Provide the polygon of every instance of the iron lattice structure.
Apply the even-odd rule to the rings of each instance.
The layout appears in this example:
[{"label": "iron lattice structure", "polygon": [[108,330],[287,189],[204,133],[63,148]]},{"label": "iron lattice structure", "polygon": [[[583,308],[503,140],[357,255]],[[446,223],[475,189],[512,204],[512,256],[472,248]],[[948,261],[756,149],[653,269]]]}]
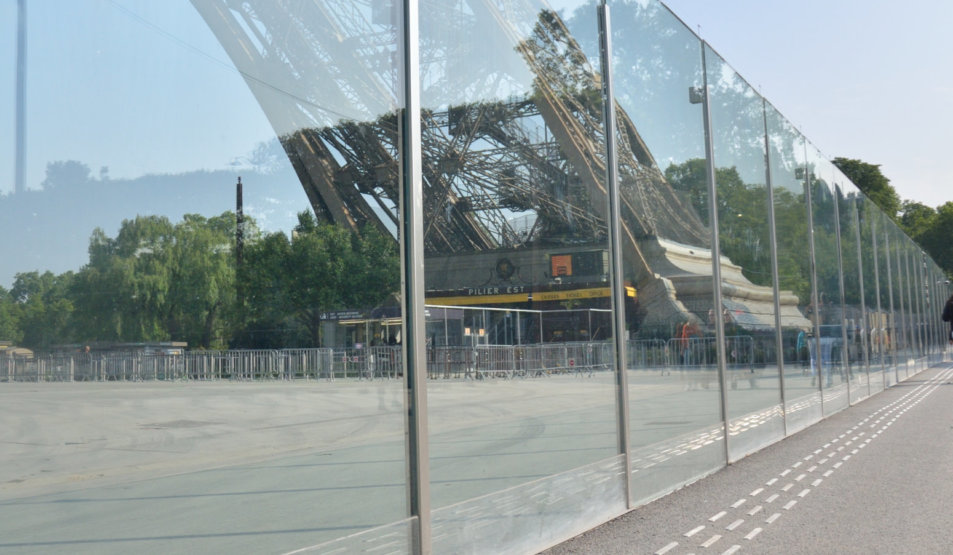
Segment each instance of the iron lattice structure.
[{"label": "iron lattice structure", "polygon": [[[442,30],[420,39],[423,104],[422,127],[425,248],[429,254],[449,255],[530,245],[605,244],[607,200],[601,79],[559,16],[541,3],[528,0],[463,0],[431,3],[422,8],[423,28]],[[366,0],[326,0],[296,4],[266,0],[192,0],[245,79],[275,129],[319,219],[349,226],[356,231],[369,224],[395,233],[399,196],[397,16],[385,2]],[[660,237],[688,245],[709,246],[709,232],[689,203],[667,183],[631,119],[618,107],[619,172],[626,257],[635,262],[634,278],[653,275],[638,243],[645,238]],[[506,41],[514,55],[511,60],[493,60],[472,51],[472,41],[458,39],[479,28],[490,41]],[[528,72],[532,86],[515,85]],[[456,62],[467,64],[463,71],[453,70]]]}]

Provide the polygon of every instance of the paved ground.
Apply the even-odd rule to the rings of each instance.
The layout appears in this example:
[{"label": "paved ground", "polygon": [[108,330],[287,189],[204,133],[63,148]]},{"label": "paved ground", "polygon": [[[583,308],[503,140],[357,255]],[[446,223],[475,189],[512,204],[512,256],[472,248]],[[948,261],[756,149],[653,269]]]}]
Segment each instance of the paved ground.
[{"label": "paved ground", "polygon": [[933,367],[886,391],[736,463],[722,471],[545,552],[549,555],[584,554],[682,553],[908,553],[953,553],[949,534],[953,523],[953,392],[953,366]]},{"label": "paved ground", "polygon": [[[221,553],[283,552],[340,538],[376,526],[401,522],[407,514],[403,395],[398,381],[338,381],[334,382],[0,383],[0,553],[160,553],[194,551]],[[573,483],[574,470],[616,459],[615,386],[611,374],[567,375],[530,379],[477,381],[435,380],[428,383],[432,500],[440,526],[455,527],[434,537],[464,537],[473,552],[473,539],[498,537],[501,552],[521,525],[505,515],[539,499],[515,498],[507,492],[540,489],[553,500],[567,495],[560,476]],[[711,377],[700,373],[632,372],[630,390],[634,483],[647,493],[718,467],[725,453],[720,446],[719,393]],[[766,381],[757,385],[744,382],[728,393],[734,412],[744,416],[732,424],[732,441],[756,443],[777,434],[778,391]],[[787,387],[799,414],[818,414],[820,397],[805,376],[794,376]],[[632,545],[653,552],[677,541],[667,537],[639,538],[618,548],[627,553]],[[846,402],[846,384],[838,384],[827,394],[827,403]],[[727,477],[751,462],[754,456],[718,474]],[[474,527],[472,539],[460,535],[461,522]],[[881,403],[874,399],[834,418]],[[613,544],[584,546],[601,553]],[[475,527],[479,522],[495,528],[485,532]],[[566,511],[552,504],[553,518]],[[781,445],[800,441],[801,433]],[[593,484],[603,483],[597,471]]]}]

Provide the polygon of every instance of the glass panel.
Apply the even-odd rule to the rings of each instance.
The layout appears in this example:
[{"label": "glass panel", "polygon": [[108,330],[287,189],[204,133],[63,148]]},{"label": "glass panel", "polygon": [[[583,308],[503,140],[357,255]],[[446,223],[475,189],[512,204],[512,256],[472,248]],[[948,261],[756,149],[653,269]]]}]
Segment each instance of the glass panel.
[{"label": "glass panel", "polygon": [[[592,466],[618,457],[617,394],[613,360],[606,217],[605,148],[595,6],[569,1],[559,13],[542,3],[447,2],[421,1],[423,149],[428,354],[432,380],[428,383],[430,466],[435,552],[497,551],[499,539],[531,534],[532,545],[548,545],[588,523],[594,514],[607,518],[625,510],[619,474],[605,486],[618,494],[606,497],[590,484]],[[482,511],[489,505],[513,505],[505,514],[521,517],[492,520],[493,533],[475,533],[460,529],[459,512]],[[583,493],[541,503],[535,496],[513,495],[538,479],[566,472],[558,484]],[[571,516],[569,521],[552,518],[554,510]],[[584,516],[577,508],[591,505],[592,511]]]},{"label": "glass panel", "polygon": [[[213,1],[28,3],[26,188],[0,194],[0,291],[18,315],[11,340],[18,349],[8,379],[42,383],[6,383],[0,394],[0,424],[17,447],[0,451],[6,513],[0,527],[4,543],[65,552],[284,552],[396,523],[399,549],[407,550],[408,527],[403,388],[397,351],[379,351],[382,316],[396,317],[399,270],[394,225],[397,182],[397,23],[393,12],[362,2],[312,4]],[[0,91],[13,91],[12,72],[2,71]],[[15,56],[4,39],[3,68]]]},{"label": "glass panel", "polygon": [[885,387],[890,387],[898,382],[898,357],[897,353],[898,345],[898,320],[900,315],[898,291],[899,287],[899,274],[895,255],[896,251],[896,238],[891,234],[892,223],[885,214],[881,213],[880,237],[882,241],[882,248],[880,254],[882,268],[881,279],[886,275],[886,281],[882,281],[884,298],[881,303],[887,316],[884,320],[884,337],[886,357]]},{"label": "glass panel", "polygon": [[929,282],[926,276],[926,256],[911,239],[904,235],[904,241],[906,260],[909,269],[910,281],[907,291],[910,306],[915,318],[911,335],[915,344],[916,356],[915,363],[910,368],[910,374],[926,369],[927,351],[926,335],[928,335],[929,319],[927,306],[929,301]]},{"label": "glass panel", "polygon": [[890,338],[887,332],[889,324],[889,304],[886,290],[889,284],[885,266],[882,213],[873,202],[865,198],[865,215],[869,228],[870,258],[874,276],[875,287],[871,290],[872,300],[868,302],[869,335],[871,342],[871,393],[879,392],[889,385],[887,378],[887,370],[889,366],[889,355]]},{"label": "glass panel", "polygon": [[841,251],[841,258],[843,270],[845,332],[847,336],[844,351],[846,355],[848,367],[847,371],[850,402],[855,403],[869,396],[868,357],[868,338],[865,325],[866,317],[866,306],[864,302],[866,289],[873,287],[873,283],[865,281],[863,266],[861,235],[858,214],[858,206],[862,204],[862,194],[847,179],[840,171],[834,168],[834,179],[840,225]]},{"label": "glass panel", "polygon": [[846,374],[846,358],[847,333],[845,314],[841,296],[839,243],[835,191],[833,184],[834,166],[810,143],[807,147],[807,176],[810,185],[817,296],[817,305],[808,307],[817,322],[819,333],[812,343],[812,349],[816,349],[816,362],[819,368],[818,375],[822,391],[824,413],[827,415],[847,407],[849,403]]},{"label": "glass panel", "polygon": [[912,372],[917,361],[918,340],[916,333],[917,310],[912,304],[911,290],[912,276],[909,260],[907,238],[893,222],[890,228],[896,244],[895,251],[899,278],[897,295],[899,304],[898,325],[897,335],[898,381],[906,379],[908,372]]},{"label": "glass panel", "polygon": [[[637,289],[637,303],[627,305],[630,418],[633,494],[637,502],[651,499],[726,464],[718,373],[714,315],[722,313],[713,302],[711,236],[708,214],[709,198],[706,171],[702,104],[693,104],[688,89],[703,85],[700,41],[659,3],[612,2],[616,97],[620,126],[620,174],[623,202],[625,280]],[[672,459],[665,464],[656,464],[661,458]]]},{"label": "glass panel", "polygon": [[712,50],[706,46],[706,67],[711,98],[712,135],[716,165],[716,188],[722,265],[721,269],[727,374],[727,402],[731,434],[729,444],[730,459],[738,459],[784,436],[784,428],[777,349],[777,332],[769,213],[770,203],[766,181],[764,105],[761,97]]},{"label": "glass panel", "polygon": [[782,303],[781,321],[784,350],[784,369],[783,380],[788,434],[793,433],[820,419],[822,415],[820,390],[818,383],[817,344],[813,322],[810,246],[806,190],[808,173],[804,137],[769,104],[767,111],[770,168],[774,199],[779,280]]}]

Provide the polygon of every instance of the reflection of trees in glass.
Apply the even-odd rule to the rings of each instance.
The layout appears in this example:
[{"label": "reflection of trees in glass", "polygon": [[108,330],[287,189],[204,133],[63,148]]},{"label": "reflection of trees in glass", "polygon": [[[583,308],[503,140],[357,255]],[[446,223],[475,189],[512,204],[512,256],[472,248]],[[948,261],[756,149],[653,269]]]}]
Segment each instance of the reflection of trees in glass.
[{"label": "reflection of trees in glass", "polygon": [[[255,346],[284,346],[292,344],[320,345],[321,313],[333,310],[374,308],[395,294],[399,287],[399,259],[394,241],[372,227],[365,228],[360,234],[354,234],[344,227],[318,223],[310,212],[302,212],[290,239],[282,233],[269,234],[248,244],[245,250],[245,266],[241,272],[246,291],[246,312],[248,321],[240,335],[240,342]],[[298,337],[296,329],[304,329],[304,336]]]},{"label": "reflection of trees in glass", "polygon": [[880,171],[880,165],[867,163],[860,160],[837,157],[832,162],[871,200],[891,219],[895,220],[901,208],[900,199],[890,182]]},{"label": "reflection of trees in glass", "polygon": [[18,274],[9,292],[0,303],[0,335],[0,339],[19,341],[26,345],[35,346],[46,346],[56,343],[60,337],[68,337],[68,321],[74,305],[66,295],[74,278],[72,271],[57,276],[48,271],[42,273],[34,271]]},{"label": "reflection of trees in glass", "polygon": [[246,244],[240,278],[244,281],[245,308],[238,310],[234,245],[235,217],[230,211],[212,218],[189,214],[176,224],[162,216],[141,216],[124,222],[114,239],[98,228],[89,241],[89,262],[77,273],[26,272],[18,274],[10,291],[0,288],[0,339],[40,349],[68,343],[170,341],[187,341],[192,348],[222,348],[229,346],[273,347],[318,344],[321,311],[373,308],[396,293],[399,283],[399,260],[393,239],[370,228],[357,236],[343,227],[317,223],[310,212],[301,213],[291,238],[280,232],[262,235],[251,220],[246,220]]},{"label": "reflection of trees in glass", "polygon": [[845,301],[848,306],[855,306],[859,308],[861,299],[860,292],[862,276],[858,264],[857,222],[855,216],[856,194],[844,195],[839,185],[837,189],[838,201],[838,216],[840,220],[842,261],[844,270],[844,281]]},{"label": "reflection of trees in glass", "polygon": [[124,221],[116,238],[111,238],[97,228],[90,241],[90,262],[77,273],[71,289],[76,309],[73,315],[73,328],[76,339],[84,341],[120,341],[125,342],[170,340],[187,341],[191,346],[209,348],[224,347],[228,337],[226,317],[232,308],[235,288],[233,245],[235,217],[227,212],[212,218],[191,214],[175,225],[162,216],[143,216]]},{"label": "reflection of trees in glass", "polygon": [[815,265],[815,270],[818,282],[817,287],[819,295],[825,296],[825,304],[838,303],[840,298],[839,271],[839,260],[840,254],[837,248],[837,227],[834,197],[830,186],[823,180],[812,174],[810,182],[813,220]]},{"label": "reflection of trees in glass", "polygon": [[[767,189],[761,184],[749,185],[744,183],[735,167],[716,169],[716,198],[719,214],[719,228],[721,253],[740,266],[745,277],[757,285],[772,286],[771,274],[770,239],[767,215]],[[675,189],[689,200],[704,222],[709,226],[708,209],[708,192],[706,174],[706,163],[704,159],[692,159],[682,164],[669,166],[665,172],[665,176]]]}]

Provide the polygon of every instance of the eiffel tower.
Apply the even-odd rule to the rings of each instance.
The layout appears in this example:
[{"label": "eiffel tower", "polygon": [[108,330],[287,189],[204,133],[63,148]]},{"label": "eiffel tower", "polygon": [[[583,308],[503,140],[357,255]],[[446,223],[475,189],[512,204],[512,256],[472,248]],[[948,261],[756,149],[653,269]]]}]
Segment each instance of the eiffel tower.
[{"label": "eiffel tower", "polygon": [[[428,285],[432,267],[458,288],[482,283],[463,283],[467,262],[531,250],[558,251],[581,246],[603,248],[606,244],[607,195],[601,79],[557,13],[532,0],[465,0],[428,7],[427,17],[439,22],[448,36],[474,28],[495,28],[495,39],[508,41],[522,66],[514,69],[505,62],[498,67],[475,60],[464,76],[440,69],[454,55],[454,40],[420,42],[423,95],[428,104],[445,108],[422,110],[423,181]],[[364,0],[325,0],[291,5],[264,0],[193,0],[195,6],[248,84],[276,132],[319,219],[348,226],[356,232],[369,224],[396,236],[399,192],[397,13],[387,2]],[[680,321],[692,313],[697,317],[712,309],[710,232],[690,203],[669,185],[629,116],[616,105],[618,155],[625,276],[639,291],[643,323]],[[723,280],[731,282],[751,314],[773,314],[771,289],[751,284],[736,266],[722,258]],[[532,89],[480,102],[453,103],[454,91],[505,90],[511,72],[528,72],[532,75]],[[804,320],[788,297],[783,317]],[[773,319],[763,319],[750,327],[773,327]],[[456,259],[457,265],[437,262]]]}]

